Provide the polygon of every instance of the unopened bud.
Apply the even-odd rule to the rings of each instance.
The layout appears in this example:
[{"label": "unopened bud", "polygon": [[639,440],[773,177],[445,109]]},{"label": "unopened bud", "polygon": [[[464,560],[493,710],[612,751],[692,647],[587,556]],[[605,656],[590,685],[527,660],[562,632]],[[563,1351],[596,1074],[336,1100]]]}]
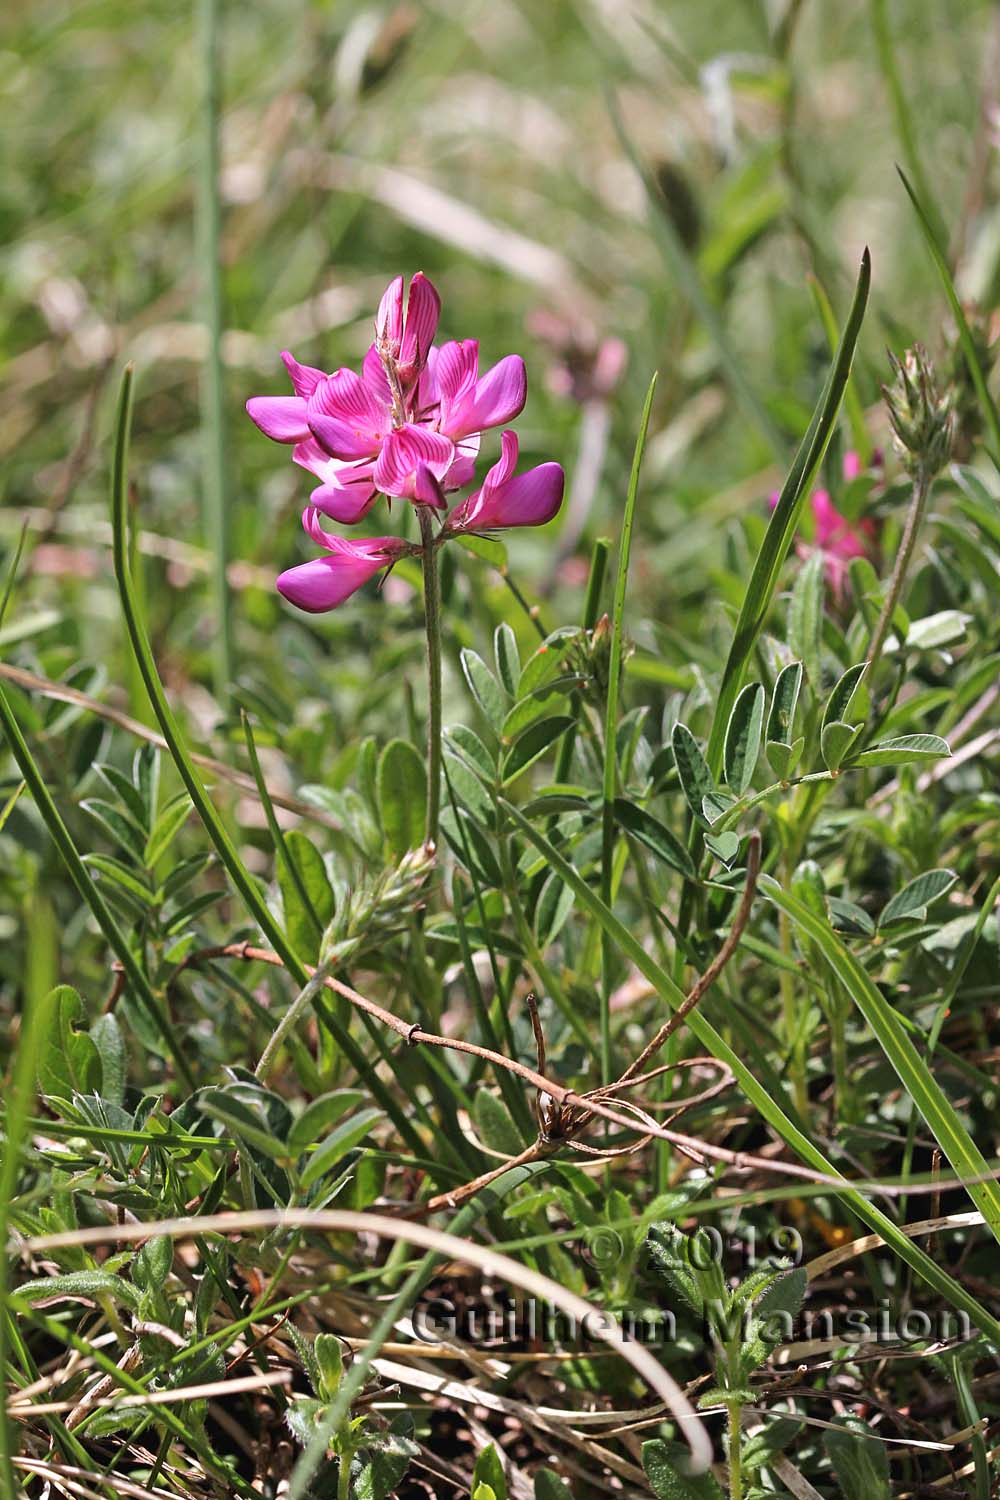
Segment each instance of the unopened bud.
[{"label": "unopened bud", "polygon": [[914,475],[919,469],[931,475],[937,474],[949,459],[953,440],[953,418],[949,402],[938,390],[931,361],[925,349],[918,344],[907,350],[901,362],[889,351],[889,358],[895,377],[891,386],[883,386],[883,393],[888,410],[896,447],[905,468]]}]

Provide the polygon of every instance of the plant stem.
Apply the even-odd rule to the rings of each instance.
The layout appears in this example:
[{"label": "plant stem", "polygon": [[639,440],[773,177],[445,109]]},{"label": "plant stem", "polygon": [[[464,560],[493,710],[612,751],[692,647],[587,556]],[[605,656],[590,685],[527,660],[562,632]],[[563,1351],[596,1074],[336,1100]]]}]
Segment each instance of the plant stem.
[{"label": "plant stem", "polygon": [[742,1500],[741,1427],[741,1405],[731,1403],[728,1407],[729,1435],[729,1500]]},{"label": "plant stem", "polygon": [[441,600],[437,553],[431,515],[427,506],[417,506],[417,513],[421,530],[425,617],[428,694],[428,742],[427,759],[428,781],[426,835],[427,844],[436,846],[438,838],[442,758],[441,747],[442,714],[441,635]]},{"label": "plant stem", "polygon": [[351,1487],[350,1483],[351,1463],[350,1455],[346,1451],[341,1454],[339,1465],[337,1495],[337,1500],[350,1500]]},{"label": "plant stem", "polygon": [[229,506],[227,494],[224,425],[224,384],[221,345],[223,326],[223,301],[221,267],[221,209],[219,191],[220,142],[220,65],[219,12],[220,0],[198,0],[198,45],[202,74],[201,125],[196,222],[202,313],[207,339],[201,398],[203,434],[203,515],[206,538],[212,554],[212,590],[215,615],[214,682],[217,699],[226,702],[233,673],[232,642],[227,570],[230,550]]},{"label": "plant stem", "polygon": [[914,478],[912,497],[901,543],[891,578],[888,595],[871,639],[867,653],[869,662],[868,681],[873,682],[876,669],[891,627],[893,615],[900,597],[919,531],[923,521],[934,475],[922,464]]}]

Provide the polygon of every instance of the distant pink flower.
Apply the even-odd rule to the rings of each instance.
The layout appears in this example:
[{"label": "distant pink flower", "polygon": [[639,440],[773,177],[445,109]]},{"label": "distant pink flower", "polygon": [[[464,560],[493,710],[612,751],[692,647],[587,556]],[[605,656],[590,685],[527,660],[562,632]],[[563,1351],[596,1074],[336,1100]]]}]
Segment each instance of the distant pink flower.
[{"label": "distant pink flower", "polygon": [[[827,579],[835,596],[839,601],[845,590],[851,560],[860,557],[871,557],[877,543],[877,529],[873,518],[866,517],[852,523],[837,510],[828,491],[820,488],[812,493],[811,502],[814,524],[815,547],[824,557]],[[865,470],[857,451],[849,450],[844,454],[843,467],[844,480],[849,483],[860,477]],[[814,549],[799,543],[799,554],[807,555]],[[775,493],[770,497],[771,509],[777,504],[779,494]]]},{"label": "distant pink flower", "polygon": [[342,603],[375,575],[412,549],[399,538],[346,539],[326,532],[319,524],[316,510],[310,506],[303,514],[303,526],[312,539],[325,548],[328,554],[287,570],[278,577],[276,585],[282,596],[303,610],[314,613],[329,611]]},{"label": "distant pink flower", "polygon": [[489,531],[506,528],[544,525],[556,515],[562,503],[565,473],[558,463],[548,462],[517,475],[513,474],[520,451],[516,432],[507,429],[502,435],[501,459],[488,471],[481,489],[470,496],[453,510],[446,524],[447,531]]}]

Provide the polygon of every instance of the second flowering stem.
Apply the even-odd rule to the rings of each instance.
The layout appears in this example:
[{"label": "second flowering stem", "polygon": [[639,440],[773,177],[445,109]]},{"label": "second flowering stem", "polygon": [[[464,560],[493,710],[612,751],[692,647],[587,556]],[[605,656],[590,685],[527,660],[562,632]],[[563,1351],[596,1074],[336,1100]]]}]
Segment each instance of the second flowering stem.
[{"label": "second flowering stem", "polygon": [[425,620],[428,697],[427,764],[428,779],[425,842],[429,845],[437,845],[440,805],[442,738],[441,606],[441,598],[437,540],[434,534],[430,509],[423,504],[416,507],[421,533]]}]

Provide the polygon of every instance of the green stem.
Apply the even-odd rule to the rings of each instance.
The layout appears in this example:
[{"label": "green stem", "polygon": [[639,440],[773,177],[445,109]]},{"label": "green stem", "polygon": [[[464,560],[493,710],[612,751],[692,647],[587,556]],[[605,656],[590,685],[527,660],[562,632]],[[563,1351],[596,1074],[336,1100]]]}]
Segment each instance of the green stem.
[{"label": "green stem", "polygon": [[869,660],[868,681],[873,682],[876,669],[892,624],[893,615],[899,600],[920,529],[925,514],[933,477],[926,465],[922,464],[914,477],[912,497],[901,543],[891,578],[888,594],[870,642],[867,655]]},{"label": "green stem", "polygon": [[427,751],[428,791],[426,829],[426,842],[430,845],[437,845],[440,809],[442,753],[441,597],[436,542],[430,510],[425,506],[417,506],[421,535],[425,615],[427,675],[428,685],[428,747]]},{"label": "green stem", "polygon": [[742,1407],[738,1404],[728,1405],[729,1437],[729,1500],[742,1500],[743,1489],[742,1480],[741,1439],[741,1415]]},{"label": "green stem", "polygon": [[337,1491],[337,1500],[350,1500],[351,1488],[350,1480],[351,1470],[351,1455],[347,1450],[340,1455]]},{"label": "green stem", "polygon": [[202,73],[201,128],[196,221],[201,287],[202,316],[208,339],[202,382],[201,409],[203,432],[203,517],[206,536],[212,555],[212,586],[215,617],[214,662],[215,692],[221,702],[227,697],[233,673],[232,642],[227,571],[230,551],[230,536],[224,428],[224,381],[221,348],[223,328],[223,303],[221,261],[221,208],[219,190],[220,144],[220,70],[219,15],[220,0],[198,0],[198,44]]}]

